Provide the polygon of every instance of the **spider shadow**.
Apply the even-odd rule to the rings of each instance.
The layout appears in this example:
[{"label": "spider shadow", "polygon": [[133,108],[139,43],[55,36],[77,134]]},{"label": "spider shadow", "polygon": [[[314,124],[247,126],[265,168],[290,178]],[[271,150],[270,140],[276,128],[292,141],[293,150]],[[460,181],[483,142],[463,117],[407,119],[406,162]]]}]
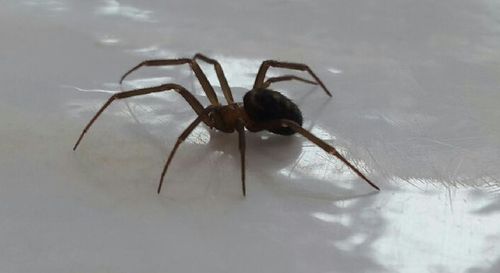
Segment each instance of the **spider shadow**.
[{"label": "spider shadow", "polygon": [[[309,141],[297,136],[281,136],[266,132],[247,134],[247,158],[246,163],[247,183],[257,182],[273,190],[275,194],[284,195],[282,194],[317,199],[322,199],[332,201],[345,200],[372,195],[378,193],[367,186],[363,180],[356,176],[346,183],[337,184],[336,181],[331,181],[328,176],[320,177],[310,174],[310,171],[315,172],[313,168],[317,166],[330,168],[336,158],[330,156],[319,148],[314,148],[312,152],[303,145]],[[239,152],[237,148],[237,136],[217,132],[213,132],[206,150],[211,151],[215,150],[222,151],[234,159],[231,167],[237,171],[239,170]],[[304,154],[308,154],[308,161],[312,160],[314,164],[304,167],[302,163]],[[240,178],[233,172],[235,179]],[[311,158],[311,154],[319,156]]]}]

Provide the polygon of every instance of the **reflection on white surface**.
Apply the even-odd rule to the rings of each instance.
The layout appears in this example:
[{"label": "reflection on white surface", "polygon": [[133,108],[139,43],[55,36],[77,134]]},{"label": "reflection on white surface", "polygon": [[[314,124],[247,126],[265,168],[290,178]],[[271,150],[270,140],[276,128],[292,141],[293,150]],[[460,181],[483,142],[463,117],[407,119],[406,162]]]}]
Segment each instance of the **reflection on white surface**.
[{"label": "reflection on white surface", "polygon": [[130,50],[132,53],[142,57],[146,59],[169,58],[175,58],[175,56],[173,52],[169,50],[153,45],[154,46],[149,46],[147,47]]},{"label": "reflection on white surface", "polygon": [[124,5],[120,4],[120,2],[116,0],[104,0],[103,6],[97,9],[97,14],[116,16],[120,16],[128,18],[136,21],[140,21],[151,22],[153,21],[151,16],[153,12],[149,10],[143,10],[132,6]]},{"label": "reflection on white surface", "polygon": [[[325,183],[333,183],[338,184],[339,182],[346,181],[356,180],[357,175],[350,170],[345,164],[315,146],[314,147],[308,146],[304,146],[299,156],[293,165],[280,170],[281,173],[291,179],[302,179],[306,177],[319,179]],[[360,170],[364,169],[358,165],[360,164],[355,164]]]},{"label": "reflection on white surface", "polygon": [[[354,1],[231,1],[75,1],[4,1],[0,13],[1,52],[0,125],[0,272],[225,272],[236,268],[243,273],[265,272],[358,273],[414,272],[493,273],[500,272],[499,198],[500,165],[498,89],[500,30],[498,1],[445,0],[441,1],[385,0],[383,5]],[[290,94],[304,113],[305,127],[340,150],[383,189],[377,194],[339,161],[300,137],[282,137],[265,133],[247,134],[247,198],[241,196],[237,135],[220,133],[200,125],[179,149],[167,176],[165,192],[158,196],[155,191],[162,168],[178,136],[196,116],[181,96],[172,92],[131,98],[112,104],[89,131],[76,153],[70,150],[78,134],[103,103],[121,87],[116,82],[125,71],[144,59],[188,57],[198,51],[219,59],[238,99],[252,84],[260,61],[269,58],[307,63],[334,92],[333,98],[327,100],[321,90],[299,83],[280,83],[276,88]],[[174,81],[191,90],[204,105],[209,104],[192,72],[185,66],[171,69],[142,69],[128,78],[126,89]],[[219,85],[211,66],[202,65],[214,86]],[[269,71],[274,75],[284,73],[279,69]]]},{"label": "reflection on white surface", "polygon": [[356,251],[356,248],[361,247],[362,247],[363,243],[367,240],[367,236],[364,234],[355,234],[350,237],[340,241],[336,242],[335,241],[335,246],[340,249],[344,251]]},{"label": "reflection on white surface", "polygon": [[[152,77],[148,78],[143,78],[139,79],[127,80],[123,81],[124,90],[135,89],[157,86],[170,82],[171,82],[172,78],[173,77]],[[152,96],[157,95],[157,94],[152,93],[154,94],[147,94]]]},{"label": "reflection on white surface", "polygon": [[186,141],[192,143],[196,144],[205,145],[209,143],[210,139],[210,135],[207,129],[202,127],[197,127],[190,135]]},{"label": "reflection on white surface", "polygon": [[328,71],[334,74],[341,74],[342,72],[342,70],[335,68],[329,68]]},{"label": "reflection on white surface", "polygon": [[[314,126],[314,127],[310,129],[311,133],[312,133],[323,140],[328,142],[331,141],[335,141],[336,139],[337,138],[325,129],[319,126]],[[312,144],[311,142],[310,144]]]},{"label": "reflection on white surface", "polygon": [[107,46],[111,46],[116,45],[120,43],[120,39],[111,36],[107,36],[107,35],[103,37],[99,40],[100,45],[101,44]]},{"label": "reflection on white surface", "polygon": [[[335,157],[325,152],[313,143],[303,138],[302,150],[293,164],[280,170],[280,173],[291,179],[315,178],[326,183],[335,184],[340,187],[343,181],[353,181],[358,180],[359,177],[342,162]],[[336,137],[327,132],[328,131],[318,126],[314,126],[311,130],[312,133],[334,146],[337,151],[338,151],[359,169],[369,176],[372,171],[366,163],[360,160],[349,159],[349,151],[344,147],[333,144],[332,141],[336,141]],[[348,188],[351,186],[344,183],[344,187]]]},{"label": "reflection on white surface", "polygon": [[118,91],[113,90],[97,89],[88,89],[80,88],[75,86],[67,85],[61,85],[61,87],[66,88],[70,88],[76,90],[80,92],[87,92],[104,93],[113,94],[117,92]]},{"label": "reflection on white surface", "polygon": [[472,208],[485,206],[485,201],[478,200],[472,204],[468,202],[471,192],[469,191],[449,189],[449,193],[427,192],[425,199],[419,192],[400,192],[396,195],[389,196],[382,211],[385,219],[389,222],[386,232],[395,236],[381,238],[375,244],[378,259],[382,261],[396,261],[393,265],[400,272],[428,272],[429,270],[439,272],[464,272],[463,269],[470,265],[488,264],[493,261],[498,253],[487,238],[498,234],[499,219],[494,217],[481,217],[474,213]]},{"label": "reflection on white surface", "polygon": [[328,213],[317,212],[312,214],[313,216],[314,217],[322,221],[329,223],[338,223],[342,225],[347,227],[351,225],[352,221],[350,217],[347,215],[343,215],[339,217],[338,215],[328,214],[330,213]]},{"label": "reflection on white surface", "polygon": [[47,1],[24,1],[23,4],[33,7],[40,7],[46,9],[50,11],[55,11],[57,12],[64,11],[68,10],[68,7],[65,1],[49,0],[45,0]]}]

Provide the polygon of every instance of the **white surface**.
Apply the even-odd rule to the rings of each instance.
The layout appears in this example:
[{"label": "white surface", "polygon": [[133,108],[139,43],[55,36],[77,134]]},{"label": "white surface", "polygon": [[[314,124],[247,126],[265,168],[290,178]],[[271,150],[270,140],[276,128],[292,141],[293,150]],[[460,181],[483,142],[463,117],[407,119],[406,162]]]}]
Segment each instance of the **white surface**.
[{"label": "white surface", "polygon": [[[299,1],[113,1],[1,1],[0,18],[1,45],[0,86],[0,272],[444,272],[491,273],[500,271],[499,199],[500,120],[500,6],[497,1]],[[114,103],[89,132],[76,152],[70,150],[82,127],[117,87],[117,80],[127,69],[146,58],[190,56],[198,51],[220,59],[237,99],[253,84],[253,78],[262,59],[270,58],[309,63],[335,95],[328,100],[321,90],[298,83],[276,85],[302,107],[306,121],[304,126],[333,144],[359,166],[383,189],[378,195],[337,161],[298,136],[288,138],[265,134],[248,134],[247,174],[248,197],[241,198],[237,136],[211,132],[201,125],[180,149],[168,174],[163,194],[154,193],[164,161],[180,132],[195,115],[176,94],[155,95]],[[199,99],[208,103],[187,67],[176,69],[147,69],[132,76],[129,88],[173,80],[196,92]]]}]

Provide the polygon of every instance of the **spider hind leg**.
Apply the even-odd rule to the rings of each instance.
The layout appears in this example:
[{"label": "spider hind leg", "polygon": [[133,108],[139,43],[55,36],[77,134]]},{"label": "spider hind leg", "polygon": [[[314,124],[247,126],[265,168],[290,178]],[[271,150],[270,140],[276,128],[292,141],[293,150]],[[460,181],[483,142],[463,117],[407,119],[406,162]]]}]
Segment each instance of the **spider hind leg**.
[{"label": "spider hind leg", "polygon": [[[254,88],[264,88],[269,86],[273,82],[285,81],[292,80],[296,80],[308,83],[319,84],[328,96],[332,96],[330,92],[324,84],[319,78],[311,69],[308,65],[300,63],[295,63],[278,61],[274,60],[267,60],[262,62],[255,79]],[[291,75],[287,75],[279,77],[273,77],[265,81],[266,73],[270,67],[279,68],[302,71],[306,72],[315,80],[313,81],[309,80],[299,77]]]},{"label": "spider hind leg", "polygon": [[376,185],[370,180],[358,169],[338,152],[335,148],[308,131],[303,128],[297,123],[291,120],[283,119],[279,119],[271,121],[253,125],[257,128],[265,129],[270,131],[274,128],[287,127],[301,135],[328,153],[336,157],[340,160],[345,164],[355,173],[372,187],[380,192],[380,188]]}]

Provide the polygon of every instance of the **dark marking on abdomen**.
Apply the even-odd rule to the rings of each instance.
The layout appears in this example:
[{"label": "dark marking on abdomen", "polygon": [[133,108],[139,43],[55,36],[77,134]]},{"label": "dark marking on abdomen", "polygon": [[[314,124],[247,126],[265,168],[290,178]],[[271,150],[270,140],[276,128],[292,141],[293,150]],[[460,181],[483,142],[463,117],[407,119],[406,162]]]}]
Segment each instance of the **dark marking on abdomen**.
[{"label": "dark marking on abdomen", "polygon": [[[296,104],[284,95],[276,91],[268,89],[255,89],[246,93],[243,99],[245,111],[251,119],[257,122],[266,122],[278,119],[285,119],[292,120],[302,126],[303,120],[302,113]],[[281,127],[276,129],[270,130],[271,132],[282,135],[291,135],[295,133],[292,129],[285,127]]]}]

